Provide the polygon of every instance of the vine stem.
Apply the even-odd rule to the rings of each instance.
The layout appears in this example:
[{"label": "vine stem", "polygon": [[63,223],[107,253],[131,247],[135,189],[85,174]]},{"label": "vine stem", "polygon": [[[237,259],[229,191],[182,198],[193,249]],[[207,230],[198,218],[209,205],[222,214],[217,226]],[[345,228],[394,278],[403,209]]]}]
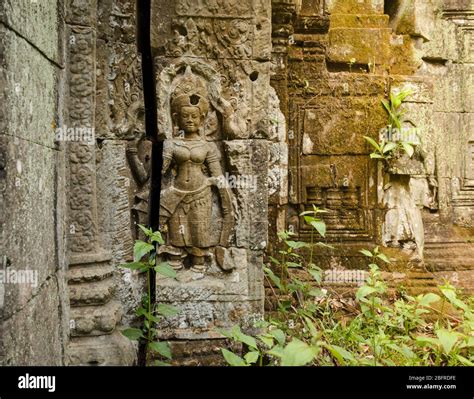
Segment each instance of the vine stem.
[{"label": "vine stem", "polygon": [[[151,284],[150,267],[147,271],[147,300],[148,314],[151,315]],[[145,358],[147,364],[148,356],[148,346],[151,340],[151,331],[150,320],[148,320],[147,339],[146,345],[145,348]]]}]

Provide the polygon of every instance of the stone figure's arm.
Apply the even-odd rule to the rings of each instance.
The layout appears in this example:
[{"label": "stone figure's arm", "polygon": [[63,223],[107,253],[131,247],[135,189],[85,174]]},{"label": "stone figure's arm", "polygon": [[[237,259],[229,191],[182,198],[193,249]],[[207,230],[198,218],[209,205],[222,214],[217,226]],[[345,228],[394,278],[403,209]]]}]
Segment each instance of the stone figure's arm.
[{"label": "stone figure's arm", "polygon": [[165,140],[163,144],[163,159],[162,172],[163,176],[168,170],[170,166],[173,159],[173,151],[172,142],[168,140]]},{"label": "stone figure's arm", "polygon": [[138,155],[137,141],[135,140],[128,144],[126,150],[127,158],[129,162],[132,173],[137,181],[141,184],[143,184],[148,180],[150,176],[149,171],[141,161]]},{"label": "stone figure's arm", "polygon": [[221,97],[216,101],[219,107],[218,111],[221,113],[223,120],[223,132],[227,135],[231,137],[241,137],[245,135],[245,127],[241,124],[239,124],[237,119],[233,108],[230,102]]},{"label": "stone figure's arm", "polygon": [[220,239],[220,245],[224,246],[228,245],[229,238],[233,223],[232,208],[231,192],[223,176],[223,172],[220,163],[220,155],[216,146],[214,143],[209,143],[210,147],[206,160],[209,171],[213,179],[214,184],[217,186],[221,202],[224,221]]}]

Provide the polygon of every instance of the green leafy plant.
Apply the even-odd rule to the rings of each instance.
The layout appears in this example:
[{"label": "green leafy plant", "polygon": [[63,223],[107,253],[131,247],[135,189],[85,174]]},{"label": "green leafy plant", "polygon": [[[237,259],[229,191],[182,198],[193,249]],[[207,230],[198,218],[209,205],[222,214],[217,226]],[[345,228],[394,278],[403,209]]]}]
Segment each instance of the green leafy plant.
[{"label": "green leafy plant", "polygon": [[[365,282],[356,290],[355,297],[343,297],[336,293],[328,293],[321,285],[322,269],[313,270],[303,256],[289,255],[301,248],[307,248],[308,244],[299,244],[291,239],[292,235],[286,232],[279,235],[286,247],[280,253],[282,259],[273,261],[282,274],[284,269],[287,274],[284,282],[269,267],[264,270],[278,292],[274,291],[278,304],[277,312],[267,314],[265,321],[258,323],[259,334],[254,337],[242,333],[237,326],[230,331],[220,331],[224,336],[241,344],[242,351],[238,352],[222,349],[223,356],[229,365],[238,366],[311,365],[426,366],[432,365],[451,366],[474,366],[474,305],[472,296],[464,301],[457,290],[448,283],[438,287],[439,291],[411,296],[404,292],[389,295],[389,289],[382,277],[380,266],[390,263],[390,259],[377,247],[359,251],[367,258],[369,271]],[[293,272],[298,269],[306,271],[310,277],[309,281],[294,277]],[[317,234],[325,233],[320,224],[310,224]],[[317,213],[303,215],[317,218]],[[281,268],[284,262],[291,265]]]},{"label": "green leafy plant", "polygon": [[[331,248],[333,247],[320,241],[315,242],[315,235],[317,234],[324,238],[326,235],[326,226],[323,220],[318,216],[328,212],[313,205],[313,209],[300,214],[303,219],[311,228],[310,243],[293,240],[295,234],[289,231],[280,232],[278,236],[284,247],[278,251],[280,258],[278,259],[270,257],[270,259],[276,269],[280,271],[278,277],[270,267],[264,267],[265,276],[276,286],[281,295],[275,295],[277,299],[278,307],[284,314],[286,309],[293,305],[293,301],[297,301],[300,308],[304,308],[305,304],[305,298],[308,296],[313,297],[321,295],[322,291],[313,284],[320,284],[322,279],[322,269],[313,262],[315,247],[322,247]],[[289,282],[289,274],[291,269],[302,269],[312,276],[313,282],[304,282],[294,277]],[[299,251],[302,250],[309,250],[309,255],[308,262]]]},{"label": "green leafy plant", "polygon": [[[417,143],[404,140],[393,141],[383,139],[377,142],[372,138],[364,135],[364,139],[372,146],[373,151],[370,155],[371,158],[376,159],[388,160],[404,151],[409,157],[412,157],[414,153],[414,147]],[[399,132],[402,131],[402,126],[405,121],[403,117],[404,113],[402,106],[404,100],[414,92],[412,90],[407,89],[399,91],[398,93],[391,92],[389,96],[389,100],[382,100],[382,104],[388,115],[388,123],[387,130],[390,131],[394,130]]]},{"label": "green leafy plant", "polygon": [[237,343],[243,344],[248,350],[246,354],[242,357],[224,348],[221,349],[223,355],[228,364],[232,366],[250,366],[255,365],[262,366],[266,365],[271,366],[281,365],[282,366],[302,366],[311,362],[319,352],[318,346],[310,345],[296,338],[291,338],[287,343],[287,336],[282,330],[270,325],[271,323],[261,322],[260,326],[265,328],[265,333],[259,334],[255,337],[250,336],[243,333],[237,325],[230,331],[221,330],[221,334]]},{"label": "green leafy plant", "polygon": [[[151,275],[152,271],[164,276],[172,278],[176,278],[176,272],[167,262],[156,263],[157,258],[156,245],[163,245],[164,241],[159,231],[153,231],[141,225],[138,225],[146,237],[146,241],[137,240],[134,245],[134,258],[133,262],[120,265],[119,267],[146,273],[147,288],[140,305],[136,310],[136,315],[142,319],[142,328],[128,328],[122,331],[122,334],[131,340],[139,341],[145,345],[146,361],[148,365],[150,350],[161,358],[170,360],[172,356],[170,347],[168,343],[157,339],[157,330],[153,327],[165,317],[173,317],[179,312],[179,308],[166,304],[153,304],[151,298]],[[163,360],[156,360],[155,365],[168,365]]]}]

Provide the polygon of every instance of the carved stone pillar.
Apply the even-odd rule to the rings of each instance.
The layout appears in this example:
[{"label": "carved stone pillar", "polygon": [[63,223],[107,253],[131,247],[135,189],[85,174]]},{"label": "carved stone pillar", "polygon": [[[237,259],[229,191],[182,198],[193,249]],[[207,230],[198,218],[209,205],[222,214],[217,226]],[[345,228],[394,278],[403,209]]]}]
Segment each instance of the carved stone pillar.
[{"label": "carved stone pillar", "polygon": [[[69,283],[71,310],[70,315],[71,340],[68,349],[68,364],[73,365],[124,365],[133,363],[134,352],[129,341],[114,329],[121,318],[121,304],[111,299],[114,289],[112,274],[111,253],[103,249],[98,230],[97,207],[95,139],[90,142],[67,142],[68,196],[68,227]],[[67,102],[65,123],[69,129],[95,129],[96,65],[96,2],[92,0],[87,2],[69,1],[67,5],[66,25],[66,40],[67,90],[65,97]]]}]

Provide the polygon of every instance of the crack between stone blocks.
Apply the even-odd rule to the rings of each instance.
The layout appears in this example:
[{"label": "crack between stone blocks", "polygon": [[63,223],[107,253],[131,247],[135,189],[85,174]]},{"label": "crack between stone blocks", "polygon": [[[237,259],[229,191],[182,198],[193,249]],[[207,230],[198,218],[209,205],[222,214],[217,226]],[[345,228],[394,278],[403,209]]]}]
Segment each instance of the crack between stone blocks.
[{"label": "crack between stone blocks", "polygon": [[12,32],[25,41],[32,47],[37,51],[46,59],[54,65],[60,69],[63,70],[65,69],[64,65],[62,65],[56,61],[52,59],[42,50],[35,44],[31,42],[28,38],[23,35],[14,28],[8,24],[3,21],[0,21],[0,24]]},{"label": "crack between stone blocks", "polygon": [[12,137],[12,138],[28,142],[29,143],[35,144],[40,146],[57,152],[61,152],[62,150],[58,148],[49,146],[39,142],[23,137],[3,132],[1,134],[0,132],[0,136],[5,136]]},{"label": "crack between stone blocks", "polygon": [[55,273],[48,275],[36,291],[36,293],[29,298],[27,302],[22,307],[17,309],[10,314],[8,316],[1,319],[0,322],[3,323],[9,320],[14,316],[26,309],[30,304],[32,300],[33,300],[42,293],[44,287],[49,281],[55,277],[57,289],[58,287],[58,293],[59,291],[59,284],[57,276],[57,275],[56,271]]}]

